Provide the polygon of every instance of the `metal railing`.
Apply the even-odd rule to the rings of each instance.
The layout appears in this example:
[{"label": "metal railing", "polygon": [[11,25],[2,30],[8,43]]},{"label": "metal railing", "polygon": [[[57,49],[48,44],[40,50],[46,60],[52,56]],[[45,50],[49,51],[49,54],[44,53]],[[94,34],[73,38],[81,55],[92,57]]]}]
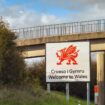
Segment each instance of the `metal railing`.
[{"label": "metal railing", "polygon": [[87,33],[100,32],[104,32],[105,30],[105,19],[102,19],[100,20],[85,21],[77,22],[67,23],[59,24],[49,25],[39,26],[27,28],[15,29],[13,30],[18,38],[19,39],[29,39],[36,38],[45,37],[56,36],[69,35],[78,34]]}]

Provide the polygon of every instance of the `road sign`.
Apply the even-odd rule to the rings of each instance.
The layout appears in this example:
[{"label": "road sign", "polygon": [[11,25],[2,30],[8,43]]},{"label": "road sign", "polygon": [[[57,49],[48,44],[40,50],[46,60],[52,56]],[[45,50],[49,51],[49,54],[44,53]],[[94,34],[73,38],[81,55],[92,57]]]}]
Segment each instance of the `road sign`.
[{"label": "road sign", "polygon": [[88,41],[84,42],[70,42],[54,43],[47,43],[46,46],[46,82],[89,82],[90,80],[90,45]]}]

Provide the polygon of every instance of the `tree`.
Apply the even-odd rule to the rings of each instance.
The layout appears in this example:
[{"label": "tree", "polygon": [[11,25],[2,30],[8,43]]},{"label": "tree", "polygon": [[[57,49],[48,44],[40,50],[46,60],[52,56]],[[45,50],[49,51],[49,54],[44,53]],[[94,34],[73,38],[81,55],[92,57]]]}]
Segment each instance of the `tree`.
[{"label": "tree", "polygon": [[27,84],[29,84],[33,85],[37,87],[40,86],[45,87],[46,86],[45,77],[46,79],[45,72],[45,61],[43,58],[41,61],[33,63],[30,67],[27,67],[27,79],[26,80]]},{"label": "tree", "polygon": [[0,83],[4,85],[6,84],[7,85],[14,85],[19,84],[23,81],[25,72],[25,65],[24,61],[21,56],[20,56],[18,51],[16,47],[15,41],[14,41],[16,38],[15,34],[8,28],[8,25],[1,20],[0,21]]}]

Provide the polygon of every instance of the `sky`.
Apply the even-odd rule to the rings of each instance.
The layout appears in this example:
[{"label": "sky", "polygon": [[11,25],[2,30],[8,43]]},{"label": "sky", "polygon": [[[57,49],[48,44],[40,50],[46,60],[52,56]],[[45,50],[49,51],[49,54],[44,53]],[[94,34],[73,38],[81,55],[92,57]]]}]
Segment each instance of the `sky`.
[{"label": "sky", "polygon": [[11,28],[18,28],[31,27],[39,25],[54,24],[60,23],[71,22],[87,20],[105,19],[105,0],[0,0],[0,16],[1,16],[9,23]]}]

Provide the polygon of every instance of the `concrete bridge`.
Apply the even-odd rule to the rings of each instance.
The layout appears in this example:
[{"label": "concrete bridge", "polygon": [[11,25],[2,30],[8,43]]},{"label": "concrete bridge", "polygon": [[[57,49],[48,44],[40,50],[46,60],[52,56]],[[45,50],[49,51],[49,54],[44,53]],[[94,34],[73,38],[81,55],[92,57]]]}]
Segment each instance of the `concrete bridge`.
[{"label": "concrete bridge", "polygon": [[91,44],[91,52],[93,52],[104,51],[105,49],[105,32],[96,32],[94,33],[90,33],[78,34],[72,35],[68,36],[70,35],[58,36],[47,37],[39,38],[30,39],[22,40],[16,40],[17,45],[19,49],[22,54],[23,57],[26,58],[41,57],[45,56],[45,44],[49,42],[49,43],[52,42],[60,42],[75,41],[82,41],[89,40]]},{"label": "concrete bridge", "polygon": [[86,40],[90,41],[91,52],[98,52],[97,55],[97,84],[98,84],[100,89],[99,92],[99,105],[105,105],[105,69],[105,21],[104,19],[102,20],[87,21],[81,22],[77,22],[61,24],[53,25],[40,26],[33,28],[28,28],[20,29],[16,30],[16,28],[14,31],[18,37],[18,38],[16,41],[17,46],[21,53],[24,58],[42,57],[45,56],[45,44],[49,42],[59,42],[76,41],[86,41]]},{"label": "concrete bridge", "polygon": [[50,42],[54,42],[71,41],[76,41],[76,40],[80,41],[85,40],[89,40],[91,43],[91,51],[101,51],[105,50],[104,46],[105,28],[105,19],[103,19],[101,20],[86,21],[78,22],[66,23],[60,24],[48,25],[42,26],[38,26],[29,28],[15,29],[13,30],[16,34],[18,38],[16,41],[18,48],[21,49],[23,57],[26,58],[37,57],[46,55],[45,54],[45,43]]}]

